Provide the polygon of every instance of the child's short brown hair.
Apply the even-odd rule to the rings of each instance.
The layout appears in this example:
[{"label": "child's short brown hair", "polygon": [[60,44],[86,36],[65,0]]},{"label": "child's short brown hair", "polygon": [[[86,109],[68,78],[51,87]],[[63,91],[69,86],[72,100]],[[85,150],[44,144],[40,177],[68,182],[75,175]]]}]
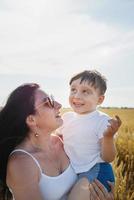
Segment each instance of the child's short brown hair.
[{"label": "child's short brown hair", "polygon": [[104,95],[107,88],[107,79],[99,72],[95,70],[86,70],[77,74],[72,77],[69,83],[71,85],[73,81],[79,79],[79,78],[81,79],[80,83],[82,83],[84,81],[88,81],[88,83],[92,85],[95,89],[99,89],[101,95]]}]

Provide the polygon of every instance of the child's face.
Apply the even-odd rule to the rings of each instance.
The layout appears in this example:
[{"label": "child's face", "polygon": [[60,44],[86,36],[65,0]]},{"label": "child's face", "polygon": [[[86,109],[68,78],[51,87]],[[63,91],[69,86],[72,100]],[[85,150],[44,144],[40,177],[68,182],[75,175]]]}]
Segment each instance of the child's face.
[{"label": "child's face", "polygon": [[80,84],[81,79],[76,79],[78,80],[73,81],[70,87],[70,91],[69,100],[70,105],[74,111],[75,112],[81,114],[83,114],[91,112],[95,110],[97,106],[98,105],[102,103],[104,99],[104,95],[100,95],[99,90],[100,89],[96,89],[90,84],[88,84],[88,81],[84,81]]}]

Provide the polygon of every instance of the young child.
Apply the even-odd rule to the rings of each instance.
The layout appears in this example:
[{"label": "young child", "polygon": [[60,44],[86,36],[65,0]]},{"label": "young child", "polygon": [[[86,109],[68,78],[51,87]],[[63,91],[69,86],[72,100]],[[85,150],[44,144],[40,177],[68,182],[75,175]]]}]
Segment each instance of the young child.
[{"label": "young child", "polygon": [[70,81],[70,91],[69,102],[73,112],[68,112],[63,115],[63,126],[56,131],[63,136],[64,148],[67,154],[70,159],[72,165],[79,178],[83,177],[87,177],[90,182],[97,178],[110,192],[110,188],[107,181],[114,182],[114,176],[112,168],[110,162],[114,161],[115,154],[115,150],[114,141],[113,137],[122,123],[117,115],[115,119],[112,119],[106,114],[97,110],[97,106],[101,104],[104,99],[104,95],[107,87],[106,84],[106,78],[97,71],[93,70],[84,71],[72,77]]}]

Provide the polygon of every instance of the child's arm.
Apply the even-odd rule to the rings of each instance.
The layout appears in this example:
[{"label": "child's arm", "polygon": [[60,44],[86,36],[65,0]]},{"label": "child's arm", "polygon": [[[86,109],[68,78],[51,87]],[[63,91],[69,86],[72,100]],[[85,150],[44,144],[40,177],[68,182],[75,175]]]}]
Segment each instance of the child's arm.
[{"label": "child's arm", "polygon": [[104,133],[104,137],[100,140],[101,144],[101,157],[104,161],[108,162],[112,162],[113,161],[115,157],[116,151],[114,143],[114,138],[113,138],[115,134],[119,128],[121,124],[121,121],[119,117],[117,116],[115,116],[115,119],[113,119],[109,120],[110,124],[107,129],[106,129]]}]

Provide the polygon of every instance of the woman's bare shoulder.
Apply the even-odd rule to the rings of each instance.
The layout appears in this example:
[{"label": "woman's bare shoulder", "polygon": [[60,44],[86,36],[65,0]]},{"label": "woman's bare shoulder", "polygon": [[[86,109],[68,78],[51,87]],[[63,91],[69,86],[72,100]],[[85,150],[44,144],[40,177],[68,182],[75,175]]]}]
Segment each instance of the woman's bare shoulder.
[{"label": "woman's bare shoulder", "polygon": [[35,163],[31,157],[21,152],[17,152],[15,153],[9,157],[7,168],[7,181],[9,184],[9,185],[13,183],[15,184],[20,182],[21,179],[21,183],[25,183],[27,181],[33,180],[33,177],[38,180],[39,173],[37,172],[39,171],[38,168]]}]

